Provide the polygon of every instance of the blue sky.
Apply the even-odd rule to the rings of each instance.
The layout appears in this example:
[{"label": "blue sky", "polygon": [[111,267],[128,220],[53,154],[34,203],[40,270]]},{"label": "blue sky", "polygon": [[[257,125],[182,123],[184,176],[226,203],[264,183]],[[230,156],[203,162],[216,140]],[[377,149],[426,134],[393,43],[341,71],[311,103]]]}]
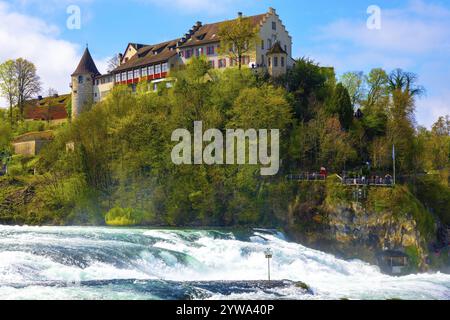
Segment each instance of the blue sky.
[{"label": "blue sky", "polygon": [[[374,67],[382,67],[389,70],[399,67],[418,74],[420,83],[426,87],[427,95],[418,101],[417,116],[418,123],[429,127],[440,115],[450,115],[450,1],[398,0],[342,0],[338,1],[324,0],[307,1],[303,0],[178,0],[165,1],[142,0],[0,0],[0,60],[22,56],[36,63],[46,89],[50,87],[55,88],[61,93],[68,92],[69,75],[75,67],[87,42],[100,70],[104,70],[109,57],[124,50],[128,42],[153,43],[180,37],[198,20],[205,23],[218,21],[234,17],[240,11],[247,15],[263,13],[270,7],[276,8],[294,40],[294,57],[308,56],[324,65],[336,67],[338,74],[348,71],[367,71]],[[74,4],[81,8],[81,30],[70,30],[66,28],[67,7]],[[381,30],[370,30],[365,26],[369,16],[366,11],[371,4],[381,7]]]}]

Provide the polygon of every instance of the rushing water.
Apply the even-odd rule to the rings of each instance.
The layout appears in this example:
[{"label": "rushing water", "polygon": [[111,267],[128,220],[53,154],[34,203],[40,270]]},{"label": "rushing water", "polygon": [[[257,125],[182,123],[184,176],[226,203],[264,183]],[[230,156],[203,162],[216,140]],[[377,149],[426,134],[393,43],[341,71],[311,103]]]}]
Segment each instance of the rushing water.
[{"label": "rushing water", "polygon": [[[255,231],[249,234],[214,231],[128,229],[77,227],[18,227],[0,226],[0,299],[342,299],[450,299],[450,276],[443,274],[424,274],[401,277],[392,277],[381,274],[377,268],[360,261],[343,261],[328,254],[286,241],[282,234],[265,231]],[[267,262],[263,252],[269,247],[273,250],[272,277],[276,280],[286,280],[267,285],[263,280],[267,278]],[[302,281],[310,285],[312,292],[307,292],[295,286],[294,281]]]}]

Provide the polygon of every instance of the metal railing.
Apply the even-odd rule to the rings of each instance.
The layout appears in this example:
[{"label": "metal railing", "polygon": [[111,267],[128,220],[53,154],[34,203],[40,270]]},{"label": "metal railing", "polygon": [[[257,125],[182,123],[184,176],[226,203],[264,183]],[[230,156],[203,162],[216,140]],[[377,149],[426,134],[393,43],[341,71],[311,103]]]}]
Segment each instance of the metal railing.
[{"label": "metal railing", "polygon": [[342,181],[343,184],[349,186],[369,186],[386,187],[390,187],[394,186],[393,178],[389,177],[382,177],[368,178],[360,177],[358,178],[343,178]]},{"label": "metal railing", "polygon": [[299,174],[291,174],[287,176],[286,177],[287,180],[296,181],[325,181],[326,179],[326,175],[318,173],[303,173]]}]

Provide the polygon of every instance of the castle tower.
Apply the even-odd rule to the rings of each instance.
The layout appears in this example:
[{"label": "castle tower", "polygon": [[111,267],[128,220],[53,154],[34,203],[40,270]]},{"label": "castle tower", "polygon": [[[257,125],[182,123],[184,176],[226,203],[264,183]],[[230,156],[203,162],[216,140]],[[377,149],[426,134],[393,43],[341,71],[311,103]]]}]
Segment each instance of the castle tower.
[{"label": "castle tower", "polygon": [[282,48],[280,42],[276,42],[269,50],[267,54],[268,60],[268,70],[269,74],[273,77],[278,77],[287,73],[287,63],[288,55],[286,51]]},{"label": "castle tower", "polygon": [[88,105],[92,103],[94,99],[94,80],[96,76],[100,75],[100,74],[87,47],[76,70],[71,76],[72,98],[72,119],[74,119],[83,112],[83,109]]}]

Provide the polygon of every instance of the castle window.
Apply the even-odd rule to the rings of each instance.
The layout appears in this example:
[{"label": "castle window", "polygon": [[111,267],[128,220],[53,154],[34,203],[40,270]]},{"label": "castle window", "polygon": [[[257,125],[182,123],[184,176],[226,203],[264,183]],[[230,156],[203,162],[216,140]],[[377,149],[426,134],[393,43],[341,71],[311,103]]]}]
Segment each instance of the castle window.
[{"label": "castle window", "polygon": [[79,75],[81,76],[78,76],[78,83],[81,84],[83,83],[83,76]]},{"label": "castle window", "polygon": [[269,56],[268,61],[268,66],[271,67],[272,60]]},{"label": "castle window", "polygon": [[284,45],[284,49],[287,54],[287,45]]},{"label": "castle window", "polygon": [[218,63],[218,67],[221,68],[226,68],[226,59],[219,59]]},{"label": "castle window", "polygon": [[270,39],[268,39],[268,49],[272,48],[272,40]]},{"label": "castle window", "polygon": [[264,66],[265,64],[265,62],[264,55],[261,55],[261,66]]},{"label": "castle window", "polygon": [[215,47],[213,46],[208,46],[207,49],[207,55],[214,55],[215,53]]},{"label": "castle window", "polygon": [[281,57],[281,67],[284,67],[285,65],[285,58],[283,57]]},{"label": "castle window", "polygon": [[261,40],[261,49],[264,50],[265,48],[265,44],[264,40]]},{"label": "castle window", "polygon": [[278,57],[274,57],[274,67],[278,67]]},{"label": "castle window", "polygon": [[276,30],[277,28],[276,22],[272,22],[272,30]]}]

